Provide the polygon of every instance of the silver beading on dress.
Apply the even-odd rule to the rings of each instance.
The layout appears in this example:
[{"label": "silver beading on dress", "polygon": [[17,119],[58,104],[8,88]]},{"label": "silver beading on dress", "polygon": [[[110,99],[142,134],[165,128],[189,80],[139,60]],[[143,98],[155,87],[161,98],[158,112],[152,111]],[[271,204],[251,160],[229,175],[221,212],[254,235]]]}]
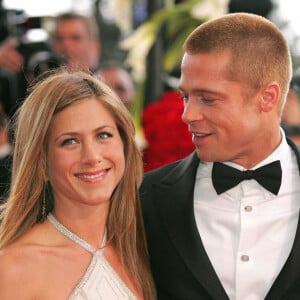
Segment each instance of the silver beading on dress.
[{"label": "silver beading on dress", "polygon": [[[56,229],[73,241],[78,244],[89,252],[93,254],[97,251],[97,250],[85,241],[79,237],[75,234],[70,231],[57,220],[52,214],[53,213],[49,213],[47,216],[48,220],[53,224]],[[105,244],[105,233],[104,236],[101,247],[102,249]]]},{"label": "silver beading on dress", "polygon": [[76,287],[68,299],[71,300],[111,300],[138,300],[130,290],[105,258],[104,253],[104,249],[106,241],[106,233],[105,231],[101,246],[98,250],[93,247],[85,241],[69,230],[64,226],[49,212],[47,218],[57,230],[70,239],[94,255],[85,273],[80,282]]}]

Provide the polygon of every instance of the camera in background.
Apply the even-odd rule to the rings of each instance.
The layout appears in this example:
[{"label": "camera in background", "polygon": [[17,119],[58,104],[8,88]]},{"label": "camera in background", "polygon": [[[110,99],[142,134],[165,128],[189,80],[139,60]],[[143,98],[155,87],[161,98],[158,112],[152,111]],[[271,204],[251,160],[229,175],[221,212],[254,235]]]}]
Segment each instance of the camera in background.
[{"label": "camera in background", "polygon": [[49,33],[53,24],[53,17],[28,17],[23,10],[4,9],[0,0],[0,43],[9,38],[17,39],[18,45],[17,49],[24,58],[24,64],[22,72],[14,74],[6,70],[0,69],[0,99],[3,103],[5,112],[11,116],[14,112],[16,108],[25,98],[28,85],[39,74],[50,69],[56,68],[62,65],[63,61],[52,53],[49,41]]}]

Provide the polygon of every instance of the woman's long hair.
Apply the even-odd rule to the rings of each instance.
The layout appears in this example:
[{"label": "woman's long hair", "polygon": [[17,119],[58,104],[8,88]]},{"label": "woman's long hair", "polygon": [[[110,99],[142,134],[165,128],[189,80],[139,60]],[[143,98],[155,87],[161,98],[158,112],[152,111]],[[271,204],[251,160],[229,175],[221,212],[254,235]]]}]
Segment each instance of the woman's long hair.
[{"label": "woman's long hair", "polygon": [[[125,168],[123,176],[113,193],[110,202],[110,207],[106,224],[107,230],[107,239],[113,243],[124,265],[132,277],[135,284],[143,294],[145,299],[154,299],[154,287],[150,271],[146,241],[138,191],[143,175],[143,165],[140,152],[135,142],[135,130],[130,114],[122,102],[107,85],[86,72],[61,70],[42,78],[31,88],[31,92],[16,114],[15,125],[15,139],[11,188],[8,200],[2,207],[0,234],[0,249],[14,241],[21,235],[38,222],[43,222],[46,215],[52,208],[51,197],[47,196],[49,192],[46,173],[47,163],[47,148],[50,128],[54,115],[73,103],[84,99],[95,98],[110,112],[117,125],[124,146]],[[46,203],[47,210],[43,211]]]}]

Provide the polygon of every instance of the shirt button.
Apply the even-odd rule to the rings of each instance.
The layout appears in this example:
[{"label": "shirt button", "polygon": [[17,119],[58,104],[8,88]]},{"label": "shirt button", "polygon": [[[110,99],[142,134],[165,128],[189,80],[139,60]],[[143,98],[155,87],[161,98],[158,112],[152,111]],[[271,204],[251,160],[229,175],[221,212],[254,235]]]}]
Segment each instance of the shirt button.
[{"label": "shirt button", "polygon": [[245,208],[244,208],[246,212],[251,212],[253,208],[251,207],[253,206],[245,206]]},{"label": "shirt button", "polygon": [[249,259],[250,259],[248,255],[242,255],[241,258],[242,261],[245,262],[249,261]]}]

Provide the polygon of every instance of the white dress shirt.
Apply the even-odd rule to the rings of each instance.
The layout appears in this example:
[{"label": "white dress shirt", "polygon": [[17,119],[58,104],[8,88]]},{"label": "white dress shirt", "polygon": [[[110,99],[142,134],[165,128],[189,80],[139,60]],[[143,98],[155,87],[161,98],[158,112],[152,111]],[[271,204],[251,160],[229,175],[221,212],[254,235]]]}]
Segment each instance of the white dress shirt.
[{"label": "white dress shirt", "polygon": [[[212,184],[211,175],[213,163],[200,163],[198,168],[194,193],[194,209],[197,226],[204,246],[212,264],[226,292],[231,300],[260,300],[264,299],[287,259],[293,244],[297,226],[300,203],[300,177],[295,155],[287,143],[282,131],[282,143],[269,157],[251,169],[255,169],[279,159],[282,167],[282,183],[277,196],[268,191],[253,179],[244,181],[235,187],[219,195],[215,191]],[[226,163],[240,170],[244,170],[244,168],[234,163]]]}]

